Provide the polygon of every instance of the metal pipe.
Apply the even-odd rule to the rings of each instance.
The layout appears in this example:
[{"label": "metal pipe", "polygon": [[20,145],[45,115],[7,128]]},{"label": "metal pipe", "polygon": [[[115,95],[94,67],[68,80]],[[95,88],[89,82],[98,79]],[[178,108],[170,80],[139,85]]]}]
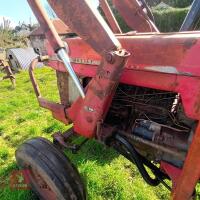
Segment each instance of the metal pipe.
[{"label": "metal pipe", "polygon": [[105,57],[106,53],[112,51],[116,51],[122,48],[120,43],[108,25],[103,18],[90,1],[86,0],[69,0],[65,1],[61,0],[48,0],[49,3],[58,16],[70,29],[81,37],[85,41],[98,53]]},{"label": "metal pipe", "polygon": [[56,51],[61,48],[64,48],[64,44],[60,37],[59,36],[52,22],[49,18],[47,14],[40,1],[41,0],[27,0],[32,10],[40,25],[40,27],[45,34],[46,37],[54,50],[55,51]]},{"label": "metal pipe", "polygon": [[187,31],[194,30],[194,29],[196,25],[200,19],[200,1],[198,0],[194,0],[190,9],[190,10],[187,15],[181,27],[180,31]]},{"label": "metal pipe", "polygon": [[67,54],[65,49],[61,48],[63,49],[58,50],[57,53],[59,57],[63,62],[68,71],[74,82],[79,91],[80,94],[82,98],[85,98],[85,94],[79,80],[74,71],[71,65],[70,60]]},{"label": "metal pipe", "polygon": [[29,73],[30,79],[32,83],[35,93],[37,98],[41,97],[41,95],[39,85],[38,85],[33,71],[36,67],[39,61],[38,62],[38,58],[35,58],[31,63],[30,67],[29,68]]},{"label": "metal pipe", "polygon": [[63,61],[64,65],[75,84],[82,98],[86,98],[85,97],[84,91],[81,84],[72,67],[70,61],[68,54],[67,54],[64,46],[64,42],[62,41],[55,28],[52,22],[49,18],[45,10],[42,6],[39,0],[28,0],[28,2],[34,13],[41,27],[44,32],[46,37],[50,43],[56,54],[57,53],[59,57],[62,61]]}]

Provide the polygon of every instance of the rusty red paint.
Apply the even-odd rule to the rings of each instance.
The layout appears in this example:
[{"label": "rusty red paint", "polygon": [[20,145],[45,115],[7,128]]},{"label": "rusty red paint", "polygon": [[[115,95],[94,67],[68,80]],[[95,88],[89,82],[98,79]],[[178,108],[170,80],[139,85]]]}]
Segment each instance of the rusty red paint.
[{"label": "rusty red paint", "polygon": [[194,137],[191,145],[181,174],[178,178],[177,180],[178,180],[177,184],[173,193],[173,197],[171,197],[175,200],[188,199],[190,199],[194,191],[196,185],[199,180],[200,176],[200,167],[199,169],[200,163],[200,158],[199,154],[200,150],[200,123],[199,123],[197,128],[196,129]]},{"label": "rusty red paint", "polygon": [[[178,34],[156,34],[153,38],[151,34],[119,37],[118,38],[123,47],[130,52],[134,52],[128,59],[125,69],[120,79],[120,82],[128,84],[152,88],[170,91],[178,92],[181,94],[186,114],[193,119],[199,119],[200,115],[200,112],[197,112],[197,106],[199,102],[199,89],[200,84],[198,76],[200,76],[200,72],[196,63],[200,63],[200,59],[198,52],[200,47],[198,38],[200,38],[200,33],[188,33],[182,34],[176,33]],[[101,58],[97,53],[79,38],[69,39],[67,41],[70,51],[70,56],[73,58],[80,58],[85,59],[100,60]],[[85,76],[94,77],[97,71],[98,66],[79,64],[73,64],[74,69],[77,74],[81,76]],[[61,63],[57,64],[57,61],[50,61],[49,64],[57,70],[64,70]],[[197,41],[189,49],[185,50],[185,42],[193,40]],[[164,73],[160,71],[160,67],[167,68],[169,66],[174,70]],[[154,71],[149,69],[150,66],[158,67],[158,71]],[[72,50],[76,48],[76,52]],[[191,92],[187,93],[189,89]]]},{"label": "rusty red paint", "polygon": [[[140,31],[156,31],[156,34],[146,34],[122,35],[116,38],[109,28],[100,20],[100,16],[92,10],[86,1],[80,0],[62,1],[64,0],[48,0],[57,13],[60,18],[74,31],[82,38],[69,39],[67,40],[70,50],[70,56],[73,58],[92,59],[101,61],[101,65],[73,64],[74,69],[79,76],[93,77],[86,89],[86,99],[79,98],[69,107],[44,100],[41,96],[33,77],[32,80],[40,106],[51,110],[54,117],[64,123],[74,122],[74,131],[80,135],[90,138],[97,136],[96,133],[99,133],[100,125],[105,117],[111,103],[116,88],[119,82],[127,84],[152,88],[180,93],[186,115],[191,118],[199,121],[200,117],[200,101],[199,97],[200,79],[200,69],[199,71],[200,59],[199,53],[200,45],[200,32],[164,34],[159,34],[157,29],[138,7],[137,1],[130,0],[120,1],[114,1],[122,15],[130,26]],[[199,179],[200,175],[200,159],[199,155],[200,147],[200,125],[198,125],[182,171],[173,168],[165,163],[162,163],[162,168],[170,175],[174,183],[173,199],[178,200],[186,200],[191,197],[195,186]],[[47,45],[51,57],[54,53],[52,49],[60,48],[59,41],[45,22],[44,24],[44,18],[38,10],[38,4],[30,3],[36,12],[43,28],[47,28],[46,36],[50,41],[51,48]],[[65,71],[61,62],[52,60],[48,63],[55,69],[59,71]],[[133,11],[135,11],[135,22],[131,16]],[[137,19],[139,12],[143,19]],[[120,53],[121,49],[125,49],[124,51]],[[127,52],[131,52],[131,57]],[[29,2],[38,2],[34,1],[29,0]]]},{"label": "rusty red paint", "polygon": [[[135,85],[178,92],[181,94],[185,111],[189,117],[199,120],[200,116],[199,110],[197,109],[200,104],[199,97],[200,78],[199,78],[200,74],[197,63],[200,63],[199,57],[197,54],[199,47],[200,49],[199,42],[200,34],[187,33],[183,34],[179,34],[159,35],[154,35],[153,39],[150,34],[126,37],[118,37],[123,47],[134,53],[129,58],[124,71],[120,79],[120,82]],[[100,57],[81,40],[77,38],[78,39],[70,39],[67,41],[71,50],[71,57],[88,58],[96,60],[100,60]],[[74,68],[76,72],[87,76],[94,77],[97,71],[98,66],[93,66],[81,64],[73,64]],[[172,74],[150,71],[145,68],[147,66],[151,66],[154,65],[158,65],[165,66],[170,65],[176,67],[177,73]],[[180,190],[179,182],[174,193],[174,199],[187,199],[184,193],[179,191],[184,189],[190,195],[198,178],[195,177],[190,187],[183,185]],[[180,170],[166,168],[166,171],[170,174],[175,186],[177,184],[177,180],[180,174]],[[191,173],[188,172],[190,168],[186,167],[186,173],[183,172],[182,179],[190,179]],[[146,52],[145,48],[148,48],[150,53],[146,53],[142,60],[142,52]],[[186,48],[185,44],[192,43],[187,41],[196,41]],[[192,149],[199,147],[195,144],[193,144]],[[193,150],[192,154],[194,161],[197,154],[193,155]],[[185,166],[188,166],[189,161],[186,161]],[[79,100],[74,104],[79,105]],[[77,51],[73,51],[76,47]],[[77,111],[81,108],[77,107]],[[199,172],[199,168],[195,170]],[[165,51],[161,50],[162,47]],[[85,52],[81,51],[85,49]],[[178,198],[180,194],[181,198]],[[51,63],[54,67],[53,63]],[[177,194],[179,194],[177,198]]]},{"label": "rusty red paint", "polygon": [[[132,52],[130,57],[125,67],[128,70],[137,70],[150,71],[150,68],[146,67],[157,67],[161,66],[168,67],[174,67],[179,75],[199,75],[200,73],[196,65],[200,59],[198,55],[199,46],[199,42],[200,32],[198,34],[194,34],[190,33],[186,34],[155,34],[157,35],[149,34],[137,34],[133,36],[121,36],[117,37],[121,44],[123,48],[127,49],[130,52]],[[70,51],[69,52],[71,58],[75,58],[88,59],[100,61],[101,57],[88,45],[84,41],[79,38],[66,39],[69,46]],[[97,66],[88,65],[72,63],[74,68],[78,74],[82,73],[86,75],[86,71],[93,71]],[[194,45],[189,48],[185,49],[185,43],[192,40],[198,41]],[[58,70],[63,71],[64,69],[61,64],[59,66],[57,60],[53,66]],[[49,49],[49,45],[45,47]],[[72,50],[76,47],[76,51]],[[49,55],[51,52],[48,52]]]},{"label": "rusty red paint", "polygon": [[85,41],[97,52],[102,55],[106,52],[113,51],[121,48],[120,44],[114,35],[111,30],[105,22],[102,17],[95,9],[91,7],[88,1],[73,0],[73,1],[54,0],[50,0],[48,1],[58,16],[64,23],[68,25],[71,30],[75,32]]},{"label": "rusty red paint", "polygon": [[[29,69],[29,73],[30,79],[32,83],[36,96],[40,106],[44,108],[49,109],[51,111],[54,118],[66,124],[67,124],[71,121],[67,118],[65,110],[66,106],[66,105],[59,104],[57,103],[51,102],[43,98],[42,97],[41,92],[40,94],[40,89],[35,77],[34,72],[33,72],[38,63],[38,59],[36,58],[37,59],[33,60]],[[47,59],[46,56],[45,59]]]},{"label": "rusty red paint", "polygon": [[[67,113],[74,123],[74,128],[75,132],[87,137],[94,137],[96,130],[96,125],[99,121],[103,120],[103,116],[107,113],[109,107],[116,88],[118,84],[121,74],[123,70],[123,67],[129,55],[129,53],[125,51],[114,52],[115,61],[114,64],[110,64],[104,60],[101,65],[95,77],[90,82],[86,92],[86,99],[78,99],[67,111]],[[105,75],[104,71],[109,71],[109,76]],[[115,78],[116,73],[119,75]]]},{"label": "rusty red paint", "polygon": [[[145,35],[141,35],[121,37],[118,38],[123,47],[134,53],[130,56],[120,79],[120,82],[128,84],[172,91],[179,92],[182,98],[185,111],[189,117],[199,120],[200,116],[199,110],[197,109],[200,104],[199,97],[199,91],[200,83],[199,78],[200,74],[197,63],[200,63],[199,57],[197,53],[199,48],[200,48],[199,43],[200,34],[187,33],[183,34],[177,34],[171,34],[167,35],[163,34],[158,34],[153,37],[149,34]],[[76,57],[88,59],[100,60],[100,56],[92,49],[80,39],[67,39],[72,57]],[[72,64],[77,74],[94,77],[97,71],[98,66],[79,64]],[[167,73],[157,72],[146,69],[146,67],[154,65],[161,66],[174,66],[177,72],[178,73]],[[180,173],[177,174],[176,170],[168,171],[175,185]],[[74,113],[80,110],[80,99],[74,105],[75,108]],[[186,41],[195,41],[189,48],[185,48]],[[142,52],[146,52],[145,48],[148,48],[150,53],[145,54],[142,58]],[[58,65],[51,61],[51,65],[57,69]],[[193,183],[190,188],[190,193],[193,189]],[[189,178],[188,171],[185,177]],[[175,178],[172,172],[175,171]],[[72,50],[76,48],[77,52]],[[92,135],[83,135],[87,137]],[[62,66],[59,67],[62,71]],[[179,192],[180,195],[185,195]],[[162,47],[165,51],[161,50]],[[78,133],[82,135],[82,132]],[[181,199],[178,196],[177,199]]]},{"label": "rusty red paint", "polygon": [[169,175],[171,180],[172,180],[173,185],[172,186],[172,190],[174,190],[177,185],[177,181],[181,173],[181,169],[177,168],[173,166],[168,163],[164,162],[161,162],[161,164],[160,168],[164,171]]}]

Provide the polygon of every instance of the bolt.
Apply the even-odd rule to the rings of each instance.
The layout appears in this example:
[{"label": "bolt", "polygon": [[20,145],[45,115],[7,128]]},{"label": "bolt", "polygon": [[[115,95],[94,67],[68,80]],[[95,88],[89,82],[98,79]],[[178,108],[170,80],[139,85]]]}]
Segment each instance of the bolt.
[{"label": "bolt", "polygon": [[113,64],[115,61],[114,54],[111,52],[110,52],[106,54],[106,61],[111,64]]}]

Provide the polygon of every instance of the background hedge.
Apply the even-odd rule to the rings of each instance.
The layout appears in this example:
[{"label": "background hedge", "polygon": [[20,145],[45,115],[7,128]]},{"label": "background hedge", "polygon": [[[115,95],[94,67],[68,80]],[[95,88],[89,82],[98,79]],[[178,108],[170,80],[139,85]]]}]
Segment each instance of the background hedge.
[{"label": "background hedge", "polygon": [[146,1],[150,6],[154,6],[161,2],[161,1],[173,7],[183,8],[187,7],[191,4],[193,0],[146,0]]},{"label": "background hedge", "polygon": [[161,10],[159,10],[153,9],[153,12],[155,19],[156,24],[158,28],[161,32],[168,32],[179,31],[180,28],[189,10],[189,8],[174,8],[172,7],[167,9]]},{"label": "background hedge", "polygon": [[[146,1],[151,7],[153,13],[155,17],[155,21],[157,26],[161,32],[170,32],[179,31],[180,28],[189,10],[191,4],[193,0],[146,0]],[[131,30],[126,24],[117,11],[112,5],[110,0],[109,0],[109,4],[110,3],[117,20],[118,20],[120,26],[124,32],[130,31]],[[161,2],[163,2],[170,6],[167,7],[169,8],[162,9],[158,9],[160,8],[156,6]]]}]

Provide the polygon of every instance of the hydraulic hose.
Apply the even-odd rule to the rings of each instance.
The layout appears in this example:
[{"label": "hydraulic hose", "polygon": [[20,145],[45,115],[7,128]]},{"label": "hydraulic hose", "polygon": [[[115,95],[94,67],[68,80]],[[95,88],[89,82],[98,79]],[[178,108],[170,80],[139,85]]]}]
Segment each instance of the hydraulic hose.
[{"label": "hydraulic hose", "polygon": [[[152,169],[153,174],[154,172],[155,178],[151,178],[144,166],[144,160],[142,156],[140,156],[133,146],[128,142],[127,141],[124,137],[117,134],[115,137],[115,138],[119,143],[125,147],[127,152],[128,152],[128,156],[131,160],[131,161],[135,163],[137,167],[143,178],[146,182],[147,183],[152,186],[156,186],[160,184],[161,181],[159,180],[153,170]],[[149,168],[150,166],[148,162],[145,163]]]}]

